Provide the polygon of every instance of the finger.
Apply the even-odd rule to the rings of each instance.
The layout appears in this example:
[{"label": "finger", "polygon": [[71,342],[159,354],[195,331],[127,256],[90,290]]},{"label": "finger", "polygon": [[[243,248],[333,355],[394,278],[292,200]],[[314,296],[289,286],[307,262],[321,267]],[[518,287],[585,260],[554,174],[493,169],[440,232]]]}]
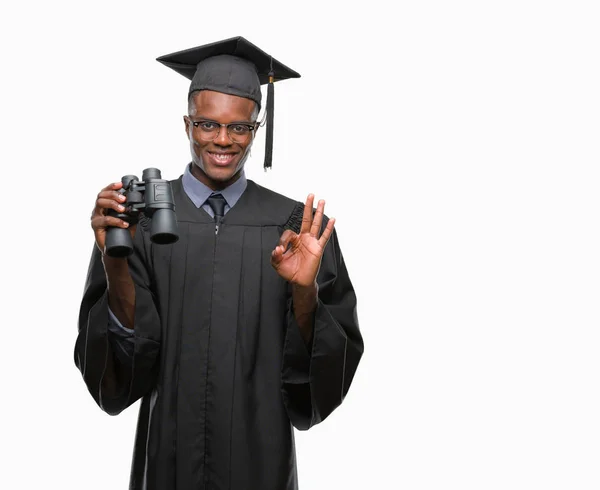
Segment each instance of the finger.
[{"label": "finger", "polygon": [[277,245],[273,251],[274,254],[281,257],[285,254],[287,247],[284,245]]},{"label": "finger", "polygon": [[323,219],[324,210],[325,202],[324,200],[320,200],[314,217],[310,231],[310,235],[318,238],[320,231]]},{"label": "finger", "polygon": [[130,224],[125,221],[115,217],[109,216],[97,216],[92,219],[92,227],[94,230],[105,229],[110,226],[124,228],[128,228]]},{"label": "finger", "polygon": [[117,191],[111,190],[103,190],[98,194],[97,198],[100,199],[100,198],[111,199],[116,200],[122,202],[126,200],[126,196]]},{"label": "finger", "polygon": [[335,218],[330,218],[325,229],[324,230],[319,240],[319,245],[324,249],[329,240],[332,234],[334,227],[335,222]]},{"label": "finger", "polygon": [[103,188],[101,192],[104,191],[117,190],[122,188],[122,182],[114,182]]},{"label": "finger", "polygon": [[308,233],[312,222],[313,209],[314,195],[310,193],[306,201],[304,209],[302,223],[300,233]]},{"label": "finger", "polygon": [[[105,209],[111,208],[111,206],[102,205],[98,204],[101,199],[109,200],[113,200],[118,206],[118,203],[123,203],[126,201],[126,197],[118,192],[114,190],[108,190],[105,188],[98,194],[96,204],[93,211],[92,215],[100,215],[105,214]],[[120,186],[123,184],[119,183],[117,184]]]},{"label": "finger", "polygon": [[124,212],[126,208],[118,202],[114,200],[110,199],[99,198],[96,202],[97,204],[97,208],[101,210],[105,210],[112,209],[118,212]]},{"label": "finger", "polygon": [[277,266],[283,259],[283,252],[282,247],[278,245],[275,248],[272,252],[271,257],[271,261],[272,265]]},{"label": "finger", "polygon": [[285,230],[282,234],[278,243],[278,245],[283,247],[284,252],[287,250],[291,240],[297,236],[292,230]]}]

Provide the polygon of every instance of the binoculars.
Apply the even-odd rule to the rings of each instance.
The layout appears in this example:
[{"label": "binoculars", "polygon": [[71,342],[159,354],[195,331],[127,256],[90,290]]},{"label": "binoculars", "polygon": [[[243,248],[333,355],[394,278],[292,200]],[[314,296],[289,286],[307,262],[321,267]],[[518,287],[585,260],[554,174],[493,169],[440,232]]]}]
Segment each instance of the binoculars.
[{"label": "binoculars", "polygon": [[[151,220],[151,228],[150,237],[152,242],[158,244],[170,244],[176,242],[179,238],[177,230],[177,221],[172,190],[169,182],[161,178],[161,171],[155,168],[148,168],[143,171],[141,182],[136,175],[124,175],[121,180],[123,186],[118,192],[126,196],[125,210],[122,214],[113,210],[108,210],[108,215],[116,217],[133,225],[139,222],[141,213]],[[105,253],[112,257],[127,257],[133,253],[133,243],[129,229],[114,227],[109,227],[106,232]]]}]

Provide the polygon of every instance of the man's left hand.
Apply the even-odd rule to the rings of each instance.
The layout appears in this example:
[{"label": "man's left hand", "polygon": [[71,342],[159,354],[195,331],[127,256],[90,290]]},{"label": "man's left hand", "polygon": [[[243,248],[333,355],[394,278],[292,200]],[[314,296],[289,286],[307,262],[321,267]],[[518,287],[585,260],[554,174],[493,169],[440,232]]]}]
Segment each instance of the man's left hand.
[{"label": "man's left hand", "polygon": [[320,200],[313,218],[313,209],[314,195],[310,194],[306,200],[300,233],[296,233],[287,229],[281,236],[278,244],[273,251],[271,257],[271,264],[280,276],[296,286],[305,287],[311,287],[315,285],[324,249],[333,231],[335,219],[330,218],[321,236],[319,236],[324,214],[325,200]]}]

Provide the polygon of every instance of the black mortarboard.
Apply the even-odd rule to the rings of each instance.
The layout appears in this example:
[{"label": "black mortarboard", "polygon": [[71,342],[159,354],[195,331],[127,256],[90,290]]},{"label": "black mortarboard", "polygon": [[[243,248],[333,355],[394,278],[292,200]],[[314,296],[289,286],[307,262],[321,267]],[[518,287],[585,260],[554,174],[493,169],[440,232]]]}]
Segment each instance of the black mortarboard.
[{"label": "black mortarboard", "polygon": [[248,98],[256,102],[260,109],[262,96],[260,86],[268,83],[267,107],[266,111],[267,121],[265,159],[264,168],[271,168],[272,156],[274,109],[274,91],[273,82],[293,78],[299,78],[300,74],[284,65],[242,37],[235,37],[229,39],[177,52],[157,58],[158,61],[191,80],[188,96],[196,90],[210,90]]}]

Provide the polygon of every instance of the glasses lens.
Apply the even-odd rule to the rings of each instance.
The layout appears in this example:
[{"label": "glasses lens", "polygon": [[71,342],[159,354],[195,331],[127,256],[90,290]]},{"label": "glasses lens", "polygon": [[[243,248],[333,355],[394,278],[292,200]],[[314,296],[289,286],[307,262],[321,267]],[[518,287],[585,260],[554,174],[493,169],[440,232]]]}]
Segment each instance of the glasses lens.
[{"label": "glasses lens", "polygon": [[203,121],[193,124],[201,140],[210,141],[214,140],[217,135],[219,131],[220,127],[219,125],[213,122],[207,121]]},{"label": "glasses lens", "polygon": [[228,132],[230,139],[234,142],[239,143],[243,143],[247,142],[250,136],[251,130],[249,126],[244,124],[233,124],[228,126]]}]

